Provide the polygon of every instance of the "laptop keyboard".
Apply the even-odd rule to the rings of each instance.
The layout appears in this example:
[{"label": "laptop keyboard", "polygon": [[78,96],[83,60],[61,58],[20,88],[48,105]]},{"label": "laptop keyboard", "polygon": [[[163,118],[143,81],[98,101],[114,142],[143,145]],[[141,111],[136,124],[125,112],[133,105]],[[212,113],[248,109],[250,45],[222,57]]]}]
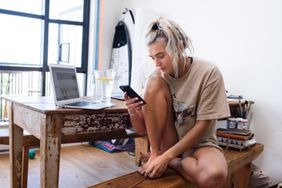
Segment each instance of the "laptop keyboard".
[{"label": "laptop keyboard", "polygon": [[67,105],[72,106],[82,106],[80,107],[85,106],[86,106],[90,104],[90,103],[85,101],[81,101],[79,102],[70,103]]}]

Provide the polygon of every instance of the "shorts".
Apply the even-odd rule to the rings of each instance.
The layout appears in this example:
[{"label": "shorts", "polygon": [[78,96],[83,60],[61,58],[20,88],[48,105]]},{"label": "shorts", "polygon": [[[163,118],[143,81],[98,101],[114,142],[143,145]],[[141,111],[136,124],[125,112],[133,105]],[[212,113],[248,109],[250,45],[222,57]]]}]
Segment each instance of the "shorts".
[{"label": "shorts", "polygon": [[207,142],[203,142],[199,143],[191,148],[191,149],[185,152],[184,152],[182,156],[184,157],[193,156],[193,155],[196,151],[197,150],[204,147],[213,147],[218,149],[222,152],[223,152],[222,148],[215,143],[214,143],[210,141],[205,141]]}]

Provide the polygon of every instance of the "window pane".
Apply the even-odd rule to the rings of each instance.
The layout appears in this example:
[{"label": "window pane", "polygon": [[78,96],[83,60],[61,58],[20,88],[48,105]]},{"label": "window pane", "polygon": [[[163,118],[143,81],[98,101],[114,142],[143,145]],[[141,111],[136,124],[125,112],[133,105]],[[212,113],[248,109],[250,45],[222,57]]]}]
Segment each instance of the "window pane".
[{"label": "window pane", "polygon": [[0,23],[1,27],[0,34],[0,63],[22,64],[31,65],[40,65],[41,60],[42,38],[42,21],[40,20],[15,16],[0,14]]},{"label": "window pane", "polygon": [[53,19],[67,20],[78,21],[83,21],[83,0],[50,0],[50,18]]},{"label": "window pane", "polygon": [[17,11],[36,14],[42,15],[43,13],[43,6],[45,1],[43,0],[0,0],[0,5],[1,9],[5,9]]},{"label": "window pane", "polygon": [[50,24],[49,29],[49,37],[48,62],[51,63],[67,63],[73,65],[77,67],[81,67],[81,59],[82,53],[81,55],[82,43],[82,26],[77,26],[62,24]]}]

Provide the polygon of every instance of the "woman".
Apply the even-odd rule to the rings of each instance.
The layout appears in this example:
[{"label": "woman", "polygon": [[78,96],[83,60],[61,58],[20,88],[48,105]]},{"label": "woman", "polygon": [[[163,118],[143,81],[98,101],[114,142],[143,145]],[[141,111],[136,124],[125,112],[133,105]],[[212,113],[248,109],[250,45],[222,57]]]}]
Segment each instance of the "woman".
[{"label": "woman", "polygon": [[149,55],[154,62],[156,69],[147,79],[143,94],[146,104],[145,106],[134,98],[130,98],[125,94],[125,98],[132,124],[139,134],[147,133],[151,147],[150,156],[147,162],[139,169],[140,173],[149,178],[156,178],[160,177],[168,166],[181,173],[183,177],[201,187],[220,187],[224,182],[227,175],[227,165],[222,150],[217,144],[215,132],[215,125],[216,119],[222,118],[230,116],[229,108],[225,92],[224,84],[222,76],[217,67],[197,58],[192,58],[187,55],[187,51],[191,52],[192,46],[190,40],[181,28],[173,21],[164,18],[160,18],[149,25],[149,30],[146,36]]}]

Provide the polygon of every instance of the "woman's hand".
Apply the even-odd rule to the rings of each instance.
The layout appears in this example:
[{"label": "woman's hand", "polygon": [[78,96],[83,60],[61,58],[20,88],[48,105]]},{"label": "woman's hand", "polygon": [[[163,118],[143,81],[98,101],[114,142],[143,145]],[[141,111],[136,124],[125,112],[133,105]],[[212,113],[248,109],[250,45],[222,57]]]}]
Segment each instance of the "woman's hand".
[{"label": "woman's hand", "polygon": [[142,106],[144,105],[142,101],[138,101],[138,100],[137,96],[136,98],[131,98],[125,93],[124,99],[125,97],[125,103],[128,108],[128,114],[129,112],[130,116],[132,116],[136,115],[137,112],[141,110]]},{"label": "woman's hand", "polygon": [[125,98],[125,103],[128,108],[128,112],[130,116],[130,120],[132,125],[135,129],[138,134],[143,135],[146,133],[146,128],[143,116],[142,110],[142,105],[144,105],[142,101],[140,102],[138,102],[138,98],[133,98],[131,99],[125,92],[124,100]]},{"label": "woman's hand", "polygon": [[144,176],[150,178],[158,178],[162,176],[166,169],[168,165],[169,161],[169,159],[164,156],[166,155],[159,155],[151,161],[147,167],[145,173],[144,171]]}]

